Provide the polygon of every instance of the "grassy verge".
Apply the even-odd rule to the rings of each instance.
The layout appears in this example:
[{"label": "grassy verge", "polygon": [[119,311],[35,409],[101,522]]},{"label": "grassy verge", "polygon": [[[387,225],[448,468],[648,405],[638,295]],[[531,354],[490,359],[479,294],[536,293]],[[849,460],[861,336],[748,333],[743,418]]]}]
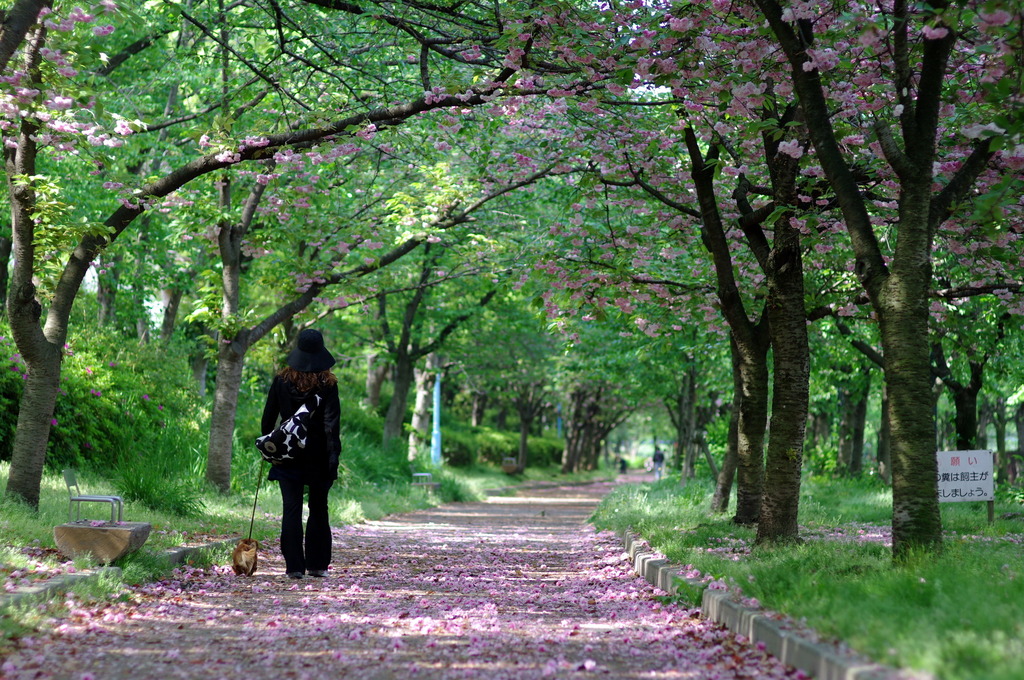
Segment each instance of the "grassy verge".
[{"label": "grassy verge", "polygon": [[[890,547],[891,496],[886,488],[872,481],[809,479],[804,482],[801,503],[802,544],[788,547],[753,547],[754,531],[732,525],[728,517],[709,513],[711,487],[694,482],[682,487],[676,478],[653,485],[620,487],[602,503],[593,520],[601,529],[634,530],[675,563],[688,566],[773,610],[804,621],[822,635],[837,638],[884,664],[932,672],[944,680],[1018,680],[1024,676],[1024,528],[1019,518],[999,519],[1004,514],[1021,512],[1019,503],[997,503],[995,523],[989,525],[985,504],[943,504],[945,548],[941,556],[919,556],[903,566],[892,565]],[[700,592],[681,596],[700,598]]]},{"label": "grassy verge", "polygon": [[[165,551],[184,546],[197,546],[247,535],[254,506],[252,493],[221,494],[209,489],[200,489],[186,516],[142,502],[129,500],[125,504],[125,520],[151,523],[153,531],[142,550],[119,559],[116,565],[122,568],[122,579],[104,578],[94,583],[73,586],[73,591],[78,601],[118,596],[122,583],[139,583],[161,578],[170,573],[174,566],[162,556]],[[564,484],[606,474],[561,476],[556,468],[529,470],[527,474],[511,477],[488,465],[468,469],[446,468],[434,474],[441,487],[437,493],[413,487],[406,481],[368,481],[348,475],[332,488],[330,506],[332,525],[341,526],[438,505],[443,502],[480,500],[490,490],[531,481],[556,481]],[[0,587],[11,589],[18,585],[32,585],[71,572],[81,572],[93,566],[88,558],[67,559],[56,548],[52,527],[68,522],[68,494],[61,475],[46,473],[42,483],[38,512],[8,500],[0,500]],[[37,602],[5,607],[0,612],[0,653],[6,640],[24,635],[47,619],[59,618],[66,604],[64,595],[41,605]],[[252,535],[260,541],[275,537],[279,531],[280,495],[275,485],[263,481],[256,504]],[[114,481],[79,472],[79,480],[83,493],[111,494],[121,491]],[[226,556],[205,551],[188,560],[192,563],[212,563],[225,560]],[[106,506],[85,506],[82,513],[100,518],[108,512]],[[0,490],[6,488],[9,464],[0,462]]]},{"label": "grassy verge", "polygon": [[[510,476],[491,466],[480,466],[468,469],[447,468],[434,474],[442,489],[436,493],[413,487],[406,481],[371,482],[357,479],[338,483],[331,489],[331,522],[339,526],[434,506],[444,502],[464,502],[482,499],[488,490],[535,481],[575,482],[606,475],[598,473],[569,476],[559,474],[557,468],[529,470],[525,475]],[[220,494],[208,488],[199,498],[201,511],[184,516],[129,500],[125,506],[125,520],[151,523],[153,530],[143,550],[156,553],[179,546],[202,544],[220,538],[248,534],[254,499],[252,493]],[[53,527],[68,521],[68,494],[60,475],[46,473],[42,483],[38,512],[8,500],[0,499],[0,555],[0,570],[31,569],[31,562],[51,562],[59,557],[54,544]],[[263,480],[255,508],[254,536],[258,538],[276,535],[279,528],[280,496],[275,484]],[[109,481],[89,474],[78,473],[83,493],[112,494],[120,491]],[[6,487],[9,464],[0,462],[0,489]],[[86,506],[82,511],[96,510],[98,518],[108,512],[107,506]],[[83,568],[89,562],[80,559],[76,564]],[[14,555],[26,550],[20,558]]]}]

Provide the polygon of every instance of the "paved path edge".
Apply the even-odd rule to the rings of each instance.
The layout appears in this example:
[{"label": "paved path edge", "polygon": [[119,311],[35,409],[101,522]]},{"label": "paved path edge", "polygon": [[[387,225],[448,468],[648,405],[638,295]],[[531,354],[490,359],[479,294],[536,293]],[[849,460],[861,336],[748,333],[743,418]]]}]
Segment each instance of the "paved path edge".
[{"label": "paved path edge", "polygon": [[[75,584],[99,579],[109,575],[119,579],[122,572],[119,567],[109,566],[102,566],[71,574],[65,574],[40,582],[16,587],[13,591],[0,592],[0,609],[18,605],[35,598],[41,598],[68,590]],[[164,551],[163,557],[173,565],[181,564],[197,553],[231,548],[236,544],[238,539],[219,541],[197,546],[173,548]],[[540,481],[484,490],[484,496],[502,495],[521,490],[548,488],[561,486],[590,484],[596,482],[592,480],[567,484],[550,481]]]},{"label": "paved path edge", "polygon": [[[653,550],[639,535],[626,532],[620,535],[630,562],[635,572],[653,586],[671,594],[677,594],[682,583],[695,592],[702,592],[700,609],[703,617],[726,627],[730,630],[749,639],[753,644],[762,643],[766,650],[786,664],[794,667],[819,680],[905,680],[908,676],[906,672],[879,664],[862,657],[854,658],[838,654],[830,647],[813,641],[785,628],[783,623],[767,615],[764,611],[747,607],[738,602],[726,591],[707,588],[705,582],[684,577],[684,570]],[[936,680],[932,674],[916,672],[911,676],[918,680]]]},{"label": "paved path edge", "polygon": [[[37,583],[19,586],[13,591],[0,594],[0,609],[19,605],[36,598],[43,598],[53,594],[65,592],[77,584],[98,580],[105,577],[121,578],[122,568],[114,566],[101,566],[79,572],[65,574]],[[193,555],[205,551],[226,549],[237,544],[237,538],[198,546],[167,549],[161,556],[172,565],[181,564]]]}]

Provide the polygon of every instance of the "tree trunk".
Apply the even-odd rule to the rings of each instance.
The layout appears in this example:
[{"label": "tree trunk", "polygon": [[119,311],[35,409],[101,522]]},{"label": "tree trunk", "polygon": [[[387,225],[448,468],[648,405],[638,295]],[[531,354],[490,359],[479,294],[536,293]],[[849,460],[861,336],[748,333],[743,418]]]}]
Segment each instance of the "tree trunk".
[{"label": "tree trunk", "polygon": [[241,387],[245,353],[248,348],[244,341],[237,340],[229,343],[222,343],[218,356],[213,408],[211,415],[207,462],[206,479],[218,490],[225,493],[230,491],[232,451],[239,391]]},{"label": "tree trunk", "polygon": [[579,471],[591,471],[596,470],[606,441],[605,437],[606,433],[603,428],[595,426],[590,428],[587,437],[588,445],[584,450]]},{"label": "tree trunk", "polygon": [[716,481],[716,487],[712,503],[712,511],[723,513],[727,512],[733,484],[735,479],[738,466],[739,418],[739,405],[742,399],[743,387],[739,366],[741,360],[736,342],[730,342],[731,371],[733,380],[733,399],[730,410],[730,417],[726,452],[720,472]]},{"label": "tree trunk", "polygon": [[988,431],[990,424],[998,429],[997,423],[996,406],[988,399],[979,399],[978,412],[978,420],[977,431],[975,439],[976,445],[978,449],[985,450],[989,448],[988,439]]},{"label": "tree trunk", "polygon": [[765,480],[764,451],[769,379],[767,360],[768,344],[740,350],[739,370],[741,389],[741,398],[737,399],[739,411],[737,450],[737,468],[736,481],[737,491],[736,512],[732,520],[739,525],[756,525],[760,518]]},{"label": "tree trunk", "polygon": [[799,539],[798,514],[803,448],[809,398],[809,351],[801,253],[800,234],[792,225],[787,214],[775,222],[775,237],[768,268],[768,298],[767,309],[773,354],[774,372],[770,433],[766,456],[764,492],[756,539],[757,544],[792,542]]},{"label": "tree trunk", "polygon": [[139,316],[136,320],[136,335],[140,344],[147,344],[150,340],[150,326],[147,319],[143,316]]},{"label": "tree trunk", "polygon": [[887,485],[891,485],[892,481],[891,472],[891,429],[889,423],[888,389],[883,382],[881,394],[880,423],[876,443],[876,454],[878,475]]},{"label": "tree trunk", "polygon": [[517,460],[517,468],[519,472],[525,470],[528,460],[528,439],[537,416],[543,412],[546,395],[546,384],[544,380],[527,380],[515,382],[512,398],[519,420],[519,442]]},{"label": "tree trunk", "polygon": [[1024,402],[1020,402],[1014,412],[1013,418],[1017,441],[1017,450],[1007,453],[1008,481],[1011,485],[1016,482],[1020,476],[1020,469],[1022,464],[1024,464]]},{"label": "tree trunk", "polygon": [[893,485],[892,556],[897,563],[918,550],[934,552],[942,548],[942,527],[938,498],[934,416],[932,411],[930,351],[928,332],[934,234],[952,206],[968,196],[992,153],[987,142],[980,142],[966,159],[954,182],[933,195],[934,167],[942,102],[948,95],[949,57],[960,35],[953,29],[919,42],[909,38],[911,3],[893,5],[894,38],[890,43],[896,65],[889,86],[905,113],[876,121],[882,153],[893,171],[898,191],[897,212],[891,256],[887,259],[877,238],[865,197],[832,124],[831,105],[808,43],[814,36],[786,18],[777,0],[755,0],[788,60],[794,91],[798,96],[817,160],[836,195],[855,255],[854,271],[869,297],[878,322],[888,391]]},{"label": "tree trunk", "polygon": [[836,390],[838,415],[838,442],[836,448],[836,465],[835,474],[840,477],[847,477],[850,472],[852,453],[852,422],[853,418],[852,397],[849,383],[843,381]]},{"label": "tree trunk", "polygon": [[621,421],[617,414],[603,413],[602,398],[603,388],[576,388],[570,393],[569,416],[566,423],[566,445],[563,453],[562,472],[566,474],[588,470],[596,469],[602,451],[601,445],[611,431]]},{"label": "tree trunk", "polygon": [[472,427],[478,427],[483,424],[486,407],[488,400],[488,396],[486,392],[475,390],[472,393],[471,420]]},{"label": "tree trunk", "polygon": [[[226,493],[230,490],[232,450],[239,392],[241,385],[245,356],[251,345],[265,334],[266,330],[256,333],[241,329],[231,337],[219,337],[214,400],[208,443],[206,479],[219,490]],[[219,226],[218,247],[221,264],[222,304],[221,317],[226,326],[236,325],[241,306],[241,247],[266,186],[255,182],[243,207],[241,218],[236,222],[223,221]],[[226,173],[219,184],[221,209],[227,210],[231,205],[231,179]]]},{"label": "tree trunk", "polygon": [[9,279],[9,265],[12,248],[12,240],[6,237],[0,236],[0,318],[6,315],[6,306],[5,302],[7,298]]},{"label": "tree trunk", "polygon": [[700,427],[698,423],[697,390],[697,379],[695,367],[691,365],[685,384],[686,389],[683,416],[685,420],[687,433],[685,451],[681,473],[684,480],[692,480],[696,475],[696,464],[697,456],[700,451]]},{"label": "tree trunk", "polygon": [[667,462],[667,466],[674,470],[681,470],[685,459],[686,443],[688,438],[684,404],[686,391],[685,378],[676,391],[674,395],[665,397],[662,402],[674,430],[674,443],[671,456]]},{"label": "tree trunk", "polygon": [[162,315],[160,335],[160,341],[165,344],[169,342],[173,334],[176,324],[178,314],[184,291],[178,289],[168,288],[161,291],[162,304]]},{"label": "tree trunk", "polygon": [[979,448],[977,440],[979,428],[978,411],[978,396],[983,386],[984,370],[987,359],[979,360],[969,359],[968,364],[970,376],[965,383],[955,378],[947,363],[941,343],[934,343],[931,353],[936,364],[933,370],[938,385],[944,385],[953,394],[955,445],[955,450],[971,450]]},{"label": "tree trunk", "polygon": [[[55,290],[44,326],[40,326],[42,311],[34,282],[35,250],[35,218],[37,199],[32,182],[15,182],[14,177],[36,177],[36,123],[23,118],[19,129],[7,131],[14,143],[3,147],[11,219],[13,266],[6,304],[12,336],[28,368],[16,426],[6,496],[21,501],[38,510],[41,484],[47,446],[60,380],[61,364],[72,303],[88,264],[78,251],[66,267],[72,272],[63,277]],[[24,69],[36,76],[46,31],[37,29],[29,36]]]},{"label": "tree trunk", "polygon": [[200,397],[205,397],[207,392],[207,385],[209,360],[204,352],[200,351],[191,357],[191,363],[192,379],[196,387],[197,393]]},{"label": "tree trunk", "polygon": [[[890,415],[893,500],[893,556],[898,562],[917,549],[936,550],[941,548],[942,534],[937,485],[937,464],[929,345],[920,339],[928,337],[928,294],[931,281],[930,240],[919,249],[926,254],[913,264],[896,262],[876,306],[884,356]],[[917,207],[921,215],[907,215],[908,207],[903,209],[900,242],[913,239],[915,232],[923,237],[928,233],[927,226],[907,223],[926,220],[928,200],[924,200]],[[904,195],[903,203],[912,202]]]},{"label": "tree trunk", "polygon": [[530,430],[532,423],[533,417],[520,417],[520,425],[519,440],[517,462],[517,468],[519,472],[523,472],[527,468],[529,448],[528,444]]},{"label": "tree trunk", "polygon": [[387,363],[381,360],[381,356],[377,351],[367,356],[367,366],[365,386],[366,386],[366,403],[370,408],[375,409],[379,406],[382,387],[387,375],[389,367]]},{"label": "tree trunk", "polygon": [[957,450],[972,450],[977,448],[976,441],[978,429],[978,408],[977,393],[972,390],[961,390],[954,394],[956,435],[956,444]]},{"label": "tree trunk", "polygon": [[38,511],[41,485],[47,447],[60,379],[61,351],[62,344],[56,345],[40,338],[31,358],[25,357],[28,371],[20,404],[13,445],[10,473],[5,495],[23,502]]},{"label": "tree trunk", "polygon": [[428,444],[432,426],[431,419],[432,388],[435,372],[429,368],[414,370],[415,394],[413,411],[409,436],[408,459],[412,462]]},{"label": "tree trunk", "polygon": [[828,446],[830,443],[832,425],[830,416],[826,413],[818,413],[811,418],[812,426],[812,432],[810,436],[810,441],[811,445],[816,447],[823,446]]},{"label": "tree trunk", "polygon": [[697,455],[699,451],[697,393],[697,375],[695,363],[687,356],[689,367],[684,377],[680,393],[679,417],[682,424],[681,430],[683,445],[682,449],[683,457],[679,462],[682,478],[686,480],[695,478],[695,468]]},{"label": "tree trunk", "polygon": [[135,256],[134,273],[131,289],[132,313],[134,317],[134,324],[137,338],[142,345],[150,342],[151,334],[150,314],[146,304],[149,292],[143,282],[145,278],[145,268],[150,255],[146,234],[152,217],[147,213],[141,217],[140,230],[137,234],[135,242],[131,247]]},{"label": "tree trunk", "polygon": [[39,14],[42,9],[51,7],[52,3],[48,0],[17,0],[7,5],[3,22],[0,25],[0,73],[6,76],[9,63],[29,35],[29,30],[38,23]]},{"label": "tree trunk", "polygon": [[414,381],[414,364],[406,351],[400,350],[395,356],[393,384],[393,393],[385,416],[383,428],[383,443],[386,445],[393,440],[401,437],[407,408],[408,395]]},{"label": "tree trunk", "polygon": [[582,390],[578,388],[571,392],[569,397],[568,412],[565,424],[565,447],[563,451],[561,473],[566,474],[576,472],[579,465],[585,432],[584,425],[587,394]]},{"label": "tree trunk", "polygon": [[1008,476],[1008,458],[1006,447],[1007,421],[1007,410],[1005,397],[1001,395],[996,398],[994,405],[989,405],[987,410],[991,413],[990,418],[993,424],[996,443],[996,464],[997,482],[1005,484]]},{"label": "tree trunk", "polygon": [[714,186],[717,161],[718,147],[710,148],[708,160],[704,158],[703,150],[692,128],[687,128],[684,133],[691,164],[691,173],[700,206],[703,244],[712,257],[716,274],[717,292],[723,314],[731,330],[730,342],[734,344],[733,371],[739,370],[741,385],[733,402],[739,410],[737,485],[737,510],[733,521],[744,526],[756,524],[760,516],[764,482],[764,442],[767,417],[768,381],[767,353],[770,346],[764,317],[756,324],[751,322],[733,274],[734,265],[723,219],[719,210]]},{"label": "tree trunk", "polygon": [[870,369],[865,368],[860,371],[860,377],[842,383],[839,389],[839,403],[840,417],[837,473],[842,476],[861,474],[863,466],[864,432],[868,397],[870,389]]},{"label": "tree trunk", "polygon": [[97,289],[98,317],[97,322],[99,326],[113,326],[116,321],[116,304],[119,282],[119,270],[122,260],[122,256],[104,257],[100,264],[101,273],[97,275]]},{"label": "tree trunk", "polygon": [[858,476],[862,474],[863,470],[865,435],[869,392],[869,384],[866,384],[864,389],[853,404],[852,435],[850,465],[851,475]]},{"label": "tree trunk", "polygon": [[[430,244],[424,246],[425,258],[421,265],[418,285],[404,307],[401,327],[396,341],[391,336],[386,307],[388,297],[384,294],[378,295],[377,318],[380,325],[381,337],[385,339],[394,362],[394,389],[385,418],[383,432],[384,445],[401,436],[408,396],[413,380],[413,370],[419,360],[437,351],[456,328],[472,317],[474,311],[465,311],[449,321],[440,329],[433,333],[433,340],[424,340],[425,332],[419,328],[425,323],[420,313],[428,294],[428,283],[443,249],[432,253]],[[482,308],[489,303],[497,291],[493,288],[479,300],[478,305]]]},{"label": "tree trunk", "polygon": [[[717,476],[715,490],[712,501],[712,512],[723,514],[727,512],[738,461],[738,436],[739,414],[735,404],[731,410],[726,451],[721,468]],[[738,388],[738,372],[734,372],[734,383]]]}]

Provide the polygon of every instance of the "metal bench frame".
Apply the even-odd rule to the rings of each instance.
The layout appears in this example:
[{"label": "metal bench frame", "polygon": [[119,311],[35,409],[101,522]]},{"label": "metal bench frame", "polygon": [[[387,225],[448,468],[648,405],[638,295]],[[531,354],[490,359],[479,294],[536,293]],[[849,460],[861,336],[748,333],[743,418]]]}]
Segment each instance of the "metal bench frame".
[{"label": "metal bench frame", "polygon": [[69,522],[71,522],[72,510],[77,509],[75,521],[81,520],[81,505],[88,502],[109,504],[111,508],[111,523],[115,523],[115,510],[118,523],[123,521],[123,498],[116,495],[98,495],[82,494],[79,487],[75,470],[65,469],[63,474],[69,495]]},{"label": "metal bench frame", "polygon": [[432,473],[426,472],[412,472],[412,477],[411,486],[415,487],[419,487],[424,489],[438,491],[441,486],[439,482],[434,482]]}]

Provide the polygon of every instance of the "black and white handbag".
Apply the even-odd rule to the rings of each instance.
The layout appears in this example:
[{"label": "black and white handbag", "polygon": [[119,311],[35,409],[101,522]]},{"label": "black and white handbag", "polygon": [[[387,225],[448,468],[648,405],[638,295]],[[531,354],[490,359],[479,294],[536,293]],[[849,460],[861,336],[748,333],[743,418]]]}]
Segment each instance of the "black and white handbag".
[{"label": "black and white handbag", "polygon": [[319,394],[315,394],[299,407],[293,415],[283,421],[271,432],[256,439],[256,446],[264,460],[276,465],[296,460],[307,443],[310,420],[320,404],[322,398]]}]

